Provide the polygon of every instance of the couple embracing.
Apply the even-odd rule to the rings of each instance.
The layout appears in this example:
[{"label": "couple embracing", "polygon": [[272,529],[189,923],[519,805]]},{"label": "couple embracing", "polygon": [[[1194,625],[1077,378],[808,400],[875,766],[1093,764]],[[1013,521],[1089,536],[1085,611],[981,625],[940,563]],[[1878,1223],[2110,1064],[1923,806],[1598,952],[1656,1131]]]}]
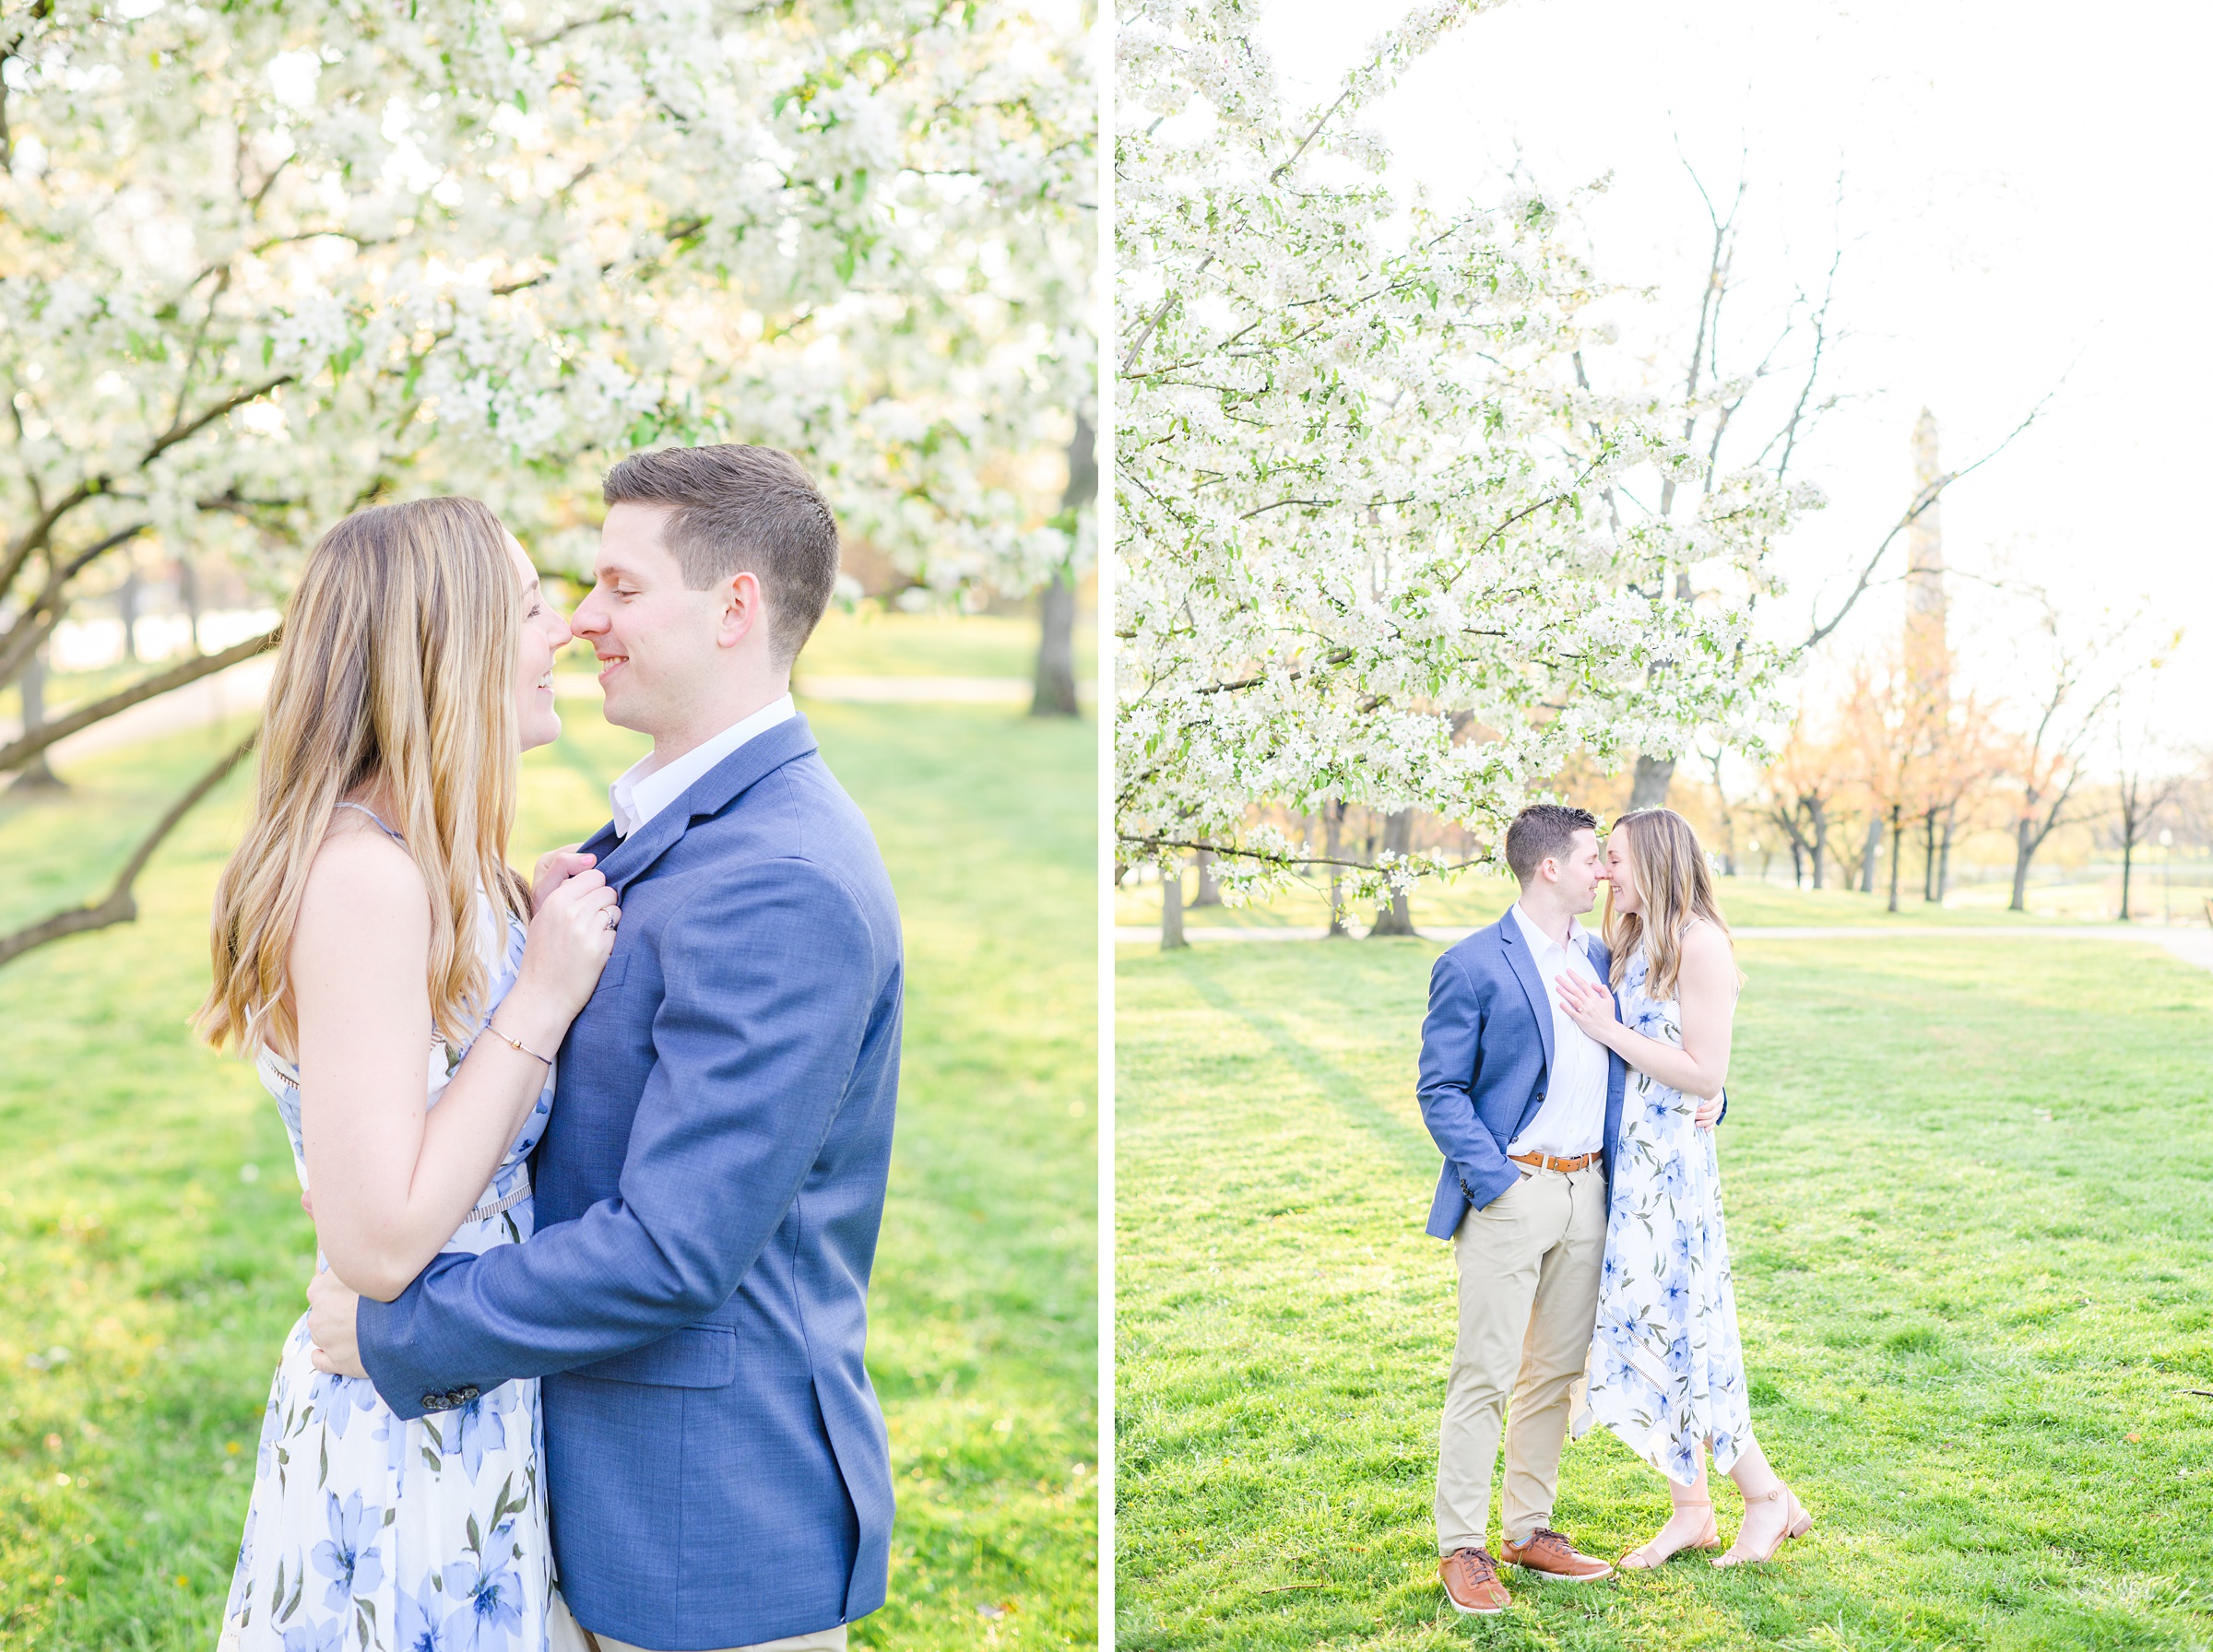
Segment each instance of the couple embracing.
[{"label": "couple embracing", "polygon": [[[1542,804],[1521,811],[1508,831],[1505,851],[1521,893],[1504,917],[1442,953],[1434,966],[1421,1054],[1419,1101],[1445,1162],[1426,1232],[1453,1243],[1458,1268],[1458,1331],[1442,1419],[1435,1507],[1441,1575],[1450,1603],[1462,1613],[1499,1613],[1510,1603],[1497,1570],[1500,1560],[1548,1579],[1591,1582],[1615,1572],[1552,1526],[1561,1456],[1569,1431],[1603,1424],[1668,1480],[1674,1508],[1662,1529],[1618,1564],[1651,1570],[1681,1551],[1720,1548],[1705,1464],[1710,1457],[1744,1494],[1743,1524],[1718,1566],[1764,1562],[1813,1523],[1753,1438],[1722,1210],[1713,1127],[1721,1119],[1739,974],[1702,853],[1686,820],[1663,808],[1622,816],[1601,848],[1595,817],[1581,808]],[[1487,1544],[1492,1473],[1505,1432],[1502,1544],[1496,1559]],[[1611,888],[1603,939],[1580,926],[1603,882]]]},{"label": "couple embracing", "polygon": [[[893,1501],[885,1427],[864,1365],[866,1295],[889,1172],[904,972],[893,893],[865,820],[825,768],[788,692],[791,664],[827,607],[838,572],[835,522],[801,466],[773,449],[725,446],[632,455],[610,470],[594,587],[569,620],[551,608],[522,548],[483,503],[450,497],[368,508],[337,524],[314,549],[285,619],[247,833],[219,884],[206,1034],[252,1055],[285,1123],[316,1229],[320,1266],[274,1377],[220,1646],[252,1652],[689,1652],[711,1648],[833,1648],[884,1599]],[[522,751],[559,738],[552,661],[574,635],[596,649],[609,722],[651,736],[653,751],[612,784],[612,822],[524,879],[506,864]]]}]

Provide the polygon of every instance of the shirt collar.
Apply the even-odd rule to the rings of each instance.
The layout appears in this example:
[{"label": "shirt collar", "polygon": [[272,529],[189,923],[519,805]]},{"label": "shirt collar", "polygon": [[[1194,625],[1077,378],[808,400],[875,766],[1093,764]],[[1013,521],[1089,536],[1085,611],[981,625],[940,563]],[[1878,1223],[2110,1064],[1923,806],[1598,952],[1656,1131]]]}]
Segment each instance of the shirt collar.
[{"label": "shirt collar", "polygon": [[796,715],[795,702],[789,692],[664,765],[657,766],[652,753],[641,759],[609,786],[613,820],[618,837],[628,838],[684,793],[704,774],[755,737]]},{"label": "shirt collar", "polygon": [[[1558,944],[1538,927],[1534,921],[1517,901],[1510,909],[1521,930],[1533,950],[1542,951],[1556,948]],[[1576,918],[1570,917],[1568,947],[1588,960],[1591,938],[1590,933]]]}]

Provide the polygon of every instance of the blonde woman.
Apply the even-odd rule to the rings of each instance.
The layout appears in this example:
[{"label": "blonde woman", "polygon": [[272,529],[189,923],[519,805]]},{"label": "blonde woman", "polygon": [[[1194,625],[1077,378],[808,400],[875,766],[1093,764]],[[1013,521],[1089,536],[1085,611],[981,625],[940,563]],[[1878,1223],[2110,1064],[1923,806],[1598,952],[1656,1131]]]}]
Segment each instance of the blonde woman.
[{"label": "blonde woman", "polygon": [[[302,1187],[311,1187],[321,1264],[364,1295],[396,1298],[433,1256],[519,1242],[533,1227],[527,1155],[544,1128],[553,1092],[552,1056],[608,959],[620,913],[601,874],[549,856],[533,899],[503,858],[516,804],[518,751],[559,736],[550,681],[553,654],[571,635],[516,543],[481,502],[451,497],[375,507],[343,519],[316,545],[288,612],[263,733],[257,789],[245,837],[220,878],[214,910],[213,986],[200,1017],[207,1039],[251,1053],[287,1127]],[[317,1372],[303,1317],[287,1339],[270,1392],[244,1533],[220,1639],[225,1649],[541,1647],[550,1584],[536,1381],[511,1381],[414,1422],[397,1419],[367,1382]]]},{"label": "blonde woman", "polygon": [[1746,1504],[1736,1541],[1712,1564],[1732,1566],[1770,1560],[1783,1540],[1809,1531],[1813,1521],[1770,1467],[1752,1434],[1711,1127],[1727,1076],[1738,972],[1704,857],[1690,824],[1672,810],[1652,808],[1621,816],[1606,841],[1611,993],[1568,974],[1558,977],[1562,1001],[1580,1027],[1624,1059],[1630,1069],[1615,1148],[1597,1322],[1589,1369],[1588,1412],[1669,1479],[1674,1512],[1659,1533],[1621,1560],[1623,1569],[1653,1569],[1681,1550],[1720,1548],[1707,1474],[1707,1457],[1735,1481]]}]

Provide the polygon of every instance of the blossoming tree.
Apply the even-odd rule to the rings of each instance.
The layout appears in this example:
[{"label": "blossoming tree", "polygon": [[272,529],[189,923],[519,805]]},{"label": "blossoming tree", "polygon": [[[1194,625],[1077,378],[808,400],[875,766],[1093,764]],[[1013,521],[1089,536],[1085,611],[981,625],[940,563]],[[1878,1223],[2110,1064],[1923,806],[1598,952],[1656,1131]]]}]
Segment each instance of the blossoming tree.
[{"label": "blossoming tree", "polygon": [[[1710,478],[1680,438],[1680,410],[1661,400],[1595,395],[1574,371],[1593,283],[1563,234],[1567,205],[1527,193],[1494,209],[1445,211],[1391,193],[1381,146],[1353,121],[1441,32],[1485,8],[1480,0],[1433,0],[1378,42],[1325,108],[1286,111],[1250,6],[1233,0],[1147,0],[1122,10],[1118,64],[1117,275],[1117,824],[1118,858],[1174,867],[1188,850],[1212,850],[1215,876],[1235,899],[1333,859],[1268,821],[1354,803],[1497,829],[1579,749],[1610,763],[1708,726],[1745,738],[1773,704],[1780,655],[1750,634],[1746,602],[1770,584],[1767,549],[1808,499],[1755,470]],[[1697,508],[1626,522],[1608,515],[1603,494],[1638,472],[1687,483]],[[1374,900],[1439,864],[1403,851],[1349,867],[1351,898]],[[1663,600],[1683,567],[1701,572],[1698,600]]]},{"label": "blossoming tree", "polygon": [[[857,0],[810,8],[690,0],[609,8],[592,0],[422,0],[403,8],[256,0],[222,7],[133,0],[10,0],[0,16],[0,687],[19,678],[102,561],[141,536],[230,553],[279,592],[302,546],[347,508],[388,493],[454,490],[485,496],[545,560],[575,561],[586,491],[609,457],[652,442],[750,440],[804,454],[845,519],[929,590],[1024,593],[1080,577],[1092,543],[1083,512],[1059,500],[1061,459],[1089,407],[1094,122],[1082,35],[1009,1]],[[0,744],[0,773],[30,764],[57,739],[272,645],[273,632],[163,670]],[[131,917],[130,883],[156,842],[224,772],[219,766],[178,802],[103,900],[0,939],[0,961],[41,940]]]}]

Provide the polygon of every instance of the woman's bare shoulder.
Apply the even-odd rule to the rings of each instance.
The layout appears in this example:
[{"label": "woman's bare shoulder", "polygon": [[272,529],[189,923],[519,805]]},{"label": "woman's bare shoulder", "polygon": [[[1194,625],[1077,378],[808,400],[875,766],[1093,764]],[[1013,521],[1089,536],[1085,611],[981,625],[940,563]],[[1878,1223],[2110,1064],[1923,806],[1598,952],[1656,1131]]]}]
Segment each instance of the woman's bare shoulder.
[{"label": "woman's bare shoulder", "polygon": [[1680,938],[1681,955],[1686,966],[1702,972],[1726,973],[1733,981],[1735,968],[1733,946],[1725,931],[1707,919],[1694,917],[1683,928]]},{"label": "woman's bare shoulder", "polygon": [[420,938],[427,947],[429,922],[427,890],[420,870],[405,849],[364,819],[355,825],[345,811],[336,820],[314,855],[302,891],[297,938],[312,943],[343,943],[350,937],[368,941],[380,935],[403,942]]}]

